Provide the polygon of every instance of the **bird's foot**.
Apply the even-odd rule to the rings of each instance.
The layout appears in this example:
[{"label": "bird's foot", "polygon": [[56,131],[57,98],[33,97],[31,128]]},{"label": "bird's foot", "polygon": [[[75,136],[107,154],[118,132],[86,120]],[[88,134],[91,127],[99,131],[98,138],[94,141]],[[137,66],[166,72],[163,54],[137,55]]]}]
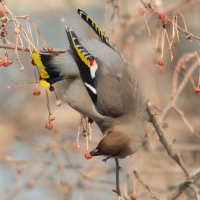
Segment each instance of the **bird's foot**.
[{"label": "bird's foot", "polygon": [[111,158],[108,156],[101,161],[105,162],[109,159]]}]

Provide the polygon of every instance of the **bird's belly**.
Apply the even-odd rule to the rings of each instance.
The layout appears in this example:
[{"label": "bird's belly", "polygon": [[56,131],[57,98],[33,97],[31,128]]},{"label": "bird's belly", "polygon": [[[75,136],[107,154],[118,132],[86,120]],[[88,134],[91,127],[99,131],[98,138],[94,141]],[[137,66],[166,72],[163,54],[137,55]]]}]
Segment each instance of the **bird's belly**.
[{"label": "bird's belly", "polygon": [[77,111],[86,116],[98,122],[103,116],[97,112],[95,107],[86,90],[84,86],[82,81],[78,78],[71,81],[67,81],[64,83],[64,87],[65,91],[64,92],[64,96],[63,100],[67,103],[73,108]]}]

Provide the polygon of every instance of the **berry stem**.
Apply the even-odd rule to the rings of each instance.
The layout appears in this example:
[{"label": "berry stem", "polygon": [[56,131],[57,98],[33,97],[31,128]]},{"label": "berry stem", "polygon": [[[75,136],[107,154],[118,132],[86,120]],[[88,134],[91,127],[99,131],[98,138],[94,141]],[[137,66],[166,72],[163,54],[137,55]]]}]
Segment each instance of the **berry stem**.
[{"label": "berry stem", "polygon": [[46,97],[47,108],[50,116],[51,113],[50,110],[50,104],[49,97],[47,89],[45,89]]},{"label": "berry stem", "polygon": [[77,140],[77,147],[80,148],[79,137],[80,139],[80,133],[81,125],[79,125],[77,135],[76,142]]}]

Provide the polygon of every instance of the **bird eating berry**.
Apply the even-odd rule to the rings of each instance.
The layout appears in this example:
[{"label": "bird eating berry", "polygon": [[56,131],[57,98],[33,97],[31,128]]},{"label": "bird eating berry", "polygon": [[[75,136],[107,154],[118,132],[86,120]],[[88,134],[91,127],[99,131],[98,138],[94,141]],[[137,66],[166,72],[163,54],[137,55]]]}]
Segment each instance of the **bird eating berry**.
[{"label": "bird eating berry", "polygon": [[88,152],[86,152],[84,156],[86,159],[91,159],[93,156]]}]

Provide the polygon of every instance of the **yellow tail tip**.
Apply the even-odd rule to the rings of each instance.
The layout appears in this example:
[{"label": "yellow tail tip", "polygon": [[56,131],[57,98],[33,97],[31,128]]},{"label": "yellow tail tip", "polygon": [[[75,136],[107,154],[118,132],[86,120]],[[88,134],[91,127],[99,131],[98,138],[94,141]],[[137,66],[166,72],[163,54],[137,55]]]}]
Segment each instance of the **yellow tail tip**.
[{"label": "yellow tail tip", "polygon": [[45,88],[49,88],[51,86],[50,83],[45,80],[40,80],[40,85]]}]

